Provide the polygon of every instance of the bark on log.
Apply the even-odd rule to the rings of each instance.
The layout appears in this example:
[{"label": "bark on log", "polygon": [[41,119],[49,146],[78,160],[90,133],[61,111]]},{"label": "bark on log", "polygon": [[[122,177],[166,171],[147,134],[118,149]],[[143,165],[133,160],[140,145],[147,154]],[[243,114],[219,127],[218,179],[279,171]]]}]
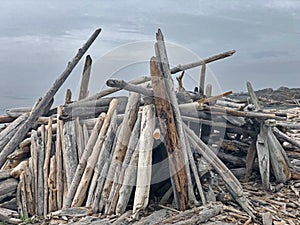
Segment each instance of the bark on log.
[{"label": "bark on log", "polygon": [[97,29],[93,34],[87,41],[82,48],[80,48],[78,52],[75,56],[71,62],[69,62],[65,70],[57,79],[53,84],[49,90],[38,104],[31,112],[27,119],[17,131],[12,138],[1,152],[0,155],[0,167],[2,167],[5,162],[8,155],[12,153],[19,144],[24,138],[29,130],[49,105],[54,96],[59,89],[70,74],[81,58],[97,37],[101,31],[101,29]]},{"label": "bark on log", "polygon": [[187,201],[187,178],[185,168],[185,162],[181,147],[179,144],[179,138],[178,133],[176,127],[175,120],[172,107],[170,100],[166,91],[165,81],[159,69],[159,65],[157,63],[156,58],[152,57],[150,64],[153,91],[154,93],[156,113],[157,113],[160,125],[161,130],[164,135],[164,139],[168,154],[169,158],[169,162],[171,179],[176,205],[180,210],[184,210],[186,206]]},{"label": "bark on log", "polygon": [[17,118],[15,118],[8,116],[0,116],[0,124],[6,123],[10,123],[12,122]]},{"label": "bark on log", "polygon": [[133,214],[136,216],[139,212],[147,207],[149,200],[150,188],[152,165],[152,152],[154,140],[152,135],[155,128],[155,112],[154,105],[148,105],[143,108],[141,122],[141,130],[139,144],[139,154],[137,175],[136,188],[134,199]]},{"label": "bark on log", "polygon": [[84,68],[83,70],[81,82],[79,95],[78,100],[81,100],[88,97],[89,90],[88,89],[90,76],[92,63],[92,60],[89,54],[88,56],[87,54],[86,58]]},{"label": "bark on log", "polygon": [[139,140],[140,133],[141,127],[141,114],[139,114],[132,131],[128,145],[125,157],[123,162],[122,165],[121,171],[118,179],[117,182],[114,182],[113,186],[115,186],[115,190],[110,192],[110,196],[112,196],[110,199],[110,204],[107,208],[107,213],[110,214],[114,213],[115,211],[119,196],[119,192],[121,187],[123,183],[125,171],[129,164],[133,153]]},{"label": "bark on log", "polygon": [[102,126],[100,130],[99,135],[96,142],[92,152],[87,162],[86,167],[79,184],[72,203],[72,207],[81,206],[86,196],[86,194],[90,181],[91,181],[93,172],[96,165],[99,154],[99,149],[101,149],[108,129],[111,121],[112,116],[116,109],[118,101],[119,100],[115,99],[111,101],[108,111],[106,115]]},{"label": "bark on log", "polygon": [[68,193],[65,200],[64,199],[63,208],[68,208],[70,207],[72,202],[78,185],[79,185],[81,178],[86,166],[88,158],[89,158],[92,152],[93,148],[95,144],[104,120],[104,114],[101,114],[98,118],[98,119],[94,127],[91,135],[87,143],[83,152],[83,154],[77,167],[71,185],[68,190]]},{"label": "bark on log", "polygon": [[262,124],[261,125],[260,132],[257,137],[256,147],[257,151],[259,166],[262,182],[263,185],[266,190],[269,190],[270,186],[269,182],[270,172],[270,158],[268,142],[267,139],[268,141],[267,135],[268,137],[268,130],[266,126]]},{"label": "bark on log", "polygon": [[[122,122],[121,127],[120,133],[117,138],[116,146],[113,152],[112,162],[111,162],[108,173],[103,190],[101,195],[101,199],[99,205],[99,211],[102,211],[107,202],[113,182],[113,178],[115,173],[119,173],[117,166],[122,163],[126,154],[127,148],[131,133],[137,118],[140,101],[140,94],[134,93],[130,93],[130,94],[126,108],[126,113]],[[122,167],[118,167],[119,169]]]}]

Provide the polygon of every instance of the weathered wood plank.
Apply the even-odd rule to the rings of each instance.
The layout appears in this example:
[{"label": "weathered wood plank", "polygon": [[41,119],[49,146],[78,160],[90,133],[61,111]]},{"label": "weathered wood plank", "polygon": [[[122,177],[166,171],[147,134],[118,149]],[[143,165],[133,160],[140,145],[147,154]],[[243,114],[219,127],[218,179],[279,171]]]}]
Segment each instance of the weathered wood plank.
[{"label": "weathered wood plank", "polygon": [[89,93],[88,89],[90,77],[91,72],[92,60],[91,56],[89,55],[87,55],[86,58],[82,75],[78,100],[81,100],[87,97],[88,97],[88,93]]}]

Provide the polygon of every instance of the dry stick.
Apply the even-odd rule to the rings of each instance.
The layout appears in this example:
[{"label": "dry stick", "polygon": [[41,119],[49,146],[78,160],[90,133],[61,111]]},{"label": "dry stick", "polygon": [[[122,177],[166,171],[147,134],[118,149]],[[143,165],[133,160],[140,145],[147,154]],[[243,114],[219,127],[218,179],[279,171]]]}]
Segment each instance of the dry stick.
[{"label": "dry stick", "polygon": [[203,65],[221,59],[231,56],[237,51],[234,50],[232,50],[207,58],[203,60],[198,61],[183,65],[179,65],[171,69],[171,72],[172,74],[189,69]]},{"label": "dry stick", "polygon": [[46,216],[48,212],[48,177],[50,162],[51,151],[52,143],[52,117],[49,117],[48,127],[47,132],[47,138],[46,151],[44,165],[43,169],[44,173],[44,216]]},{"label": "dry stick", "polygon": [[206,73],[206,64],[205,62],[202,66],[201,70],[200,79],[199,92],[202,96],[204,93],[205,77]]},{"label": "dry stick", "polygon": [[92,60],[89,54],[88,56],[87,54],[86,58],[84,68],[83,70],[81,82],[79,95],[78,100],[81,100],[88,97],[88,93],[89,93],[88,89],[90,77],[91,72]]},{"label": "dry stick", "polygon": [[117,128],[117,118],[116,111],[112,114],[110,125],[107,132],[106,137],[103,144],[101,150],[100,148],[100,153],[95,167],[93,176],[89,189],[88,197],[87,198],[86,204],[87,208],[92,206],[94,201],[95,201],[95,195],[96,195],[95,191],[99,177],[105,163],[108,160],[112,145],[113,145],[115,139]]},{"label": "dry stick", "polygon": [[87,162],[87,164],[76,192],[72,203],[72,207],[81,206],[86,196],[86,193],[90,182],[92,178],[92,175],[98,159],[99,153],[99,149],[101,149],[108,129],[111,121],[111,118],[116,109],[118,101],[117,99],[113,99],[110,104],[108,111],[106,115],[102,126],[100,130],[99,135],[92,152]]},{"label": "dry stick", "polygon": [[152,57],[150,63],[151,76],[152,80],[152,85],[154,93],[155,104],[161,130],[164,135],[164,139],[169,158],[169,166],[174,196],[175,201],[177,208],[184,209],[187,202],[187,185],[186,187],[187,180],[186,173],[185,173],[183,157],[180,151],[178,134],[176,128],[172,107],[167,93],[165,84],[164,80],[160,71],[155,57]]},{"label": "dry stick", "polygon": [[110,79],[106,81],[106,85],[110,87],[117,87],[125,90],[134,92],[145,95],[146,96],[153,96],[153,92],[150,90],[144,87],[128,83],[123,80],[120,80]]},{"label": "dry stick", "polygon": [[[58,106],[57,109],[57,122],[56,141],[56,151],[55,155],[56,159],[55,161],[57,165],[56,166],[55,176],[56,174],[54,181],[58,182],[53,186],[55,186],[57,190],[56,195],[57,193],[56,201],[57,199],[57,208],[60,209],[62,208],[63,198],[63,168],[62,149],[62,143],[63,125],[63,121],[59,119],[62,113],[62,106]],[[50,203],[49,205],[49,212],[50,210]]]},{"label": "dry stick", "polygon": [[78,159],[76,145],[75,123],[74,121],[67,121],[64,126],[64,130],[63,151],[63,164],[65,169],[65,173],[67,181],[67,190],[70,186],[72,181],[78,165]]},{"label": "dry stick", "polygon": [[274,133],[277,137],[282,139],[291,144],[300,149],[300,142],[292,138],[291,138],[287,135],[280,131],[277,127],[273,127],[273,131]]},{"label": "dry stick", "polygon": [[139,212],[147,207],[149,200],[150,189],[152,165],[152,151],[153,147],[154,139],[152,135],[155,128],[155,112],[154,105],[151,104],[144,107],[143,108],[141,120],[141,127],[139,145],[139,154],[137,174],[136,188],[135,192],[133,210],[135,219]]},{"label": "dry stick", "polygon": [[109,204],[108,209],[107,213],[110,214],[114,213],[118,201],[120,189],[123,183],[125,171],[128,166],[130,162],[130,160],[138,142],[140,133],[141,125],[141,114],[139,114],[132,131],[128,145],[125,157],[123,162],[121,171],[117,182],[112,185],[116,186],[116,187],[114,192],[111,191],[110,196],[112,196],[110,199],[110,206]]},{"label": "dry stick", "polygon": [[195,161],[193,157],[193,153],[192,153],[190,145],[187,138],[186,137],[186,142],[187,150],[189,158],[191,168],[194,175],[195,180],[197,187],[202,203],[202,205],[204,205],[206,204],[206,200],[204,195],[202,185],[200,179],[200,178]]},{"label": "dry stick", "polygon": [[241,185],[239,181],[237,179],[232,173],[215,154],[190,128],[187,125],[183,124],[184,127],[188,137],[192,145],[194,146],[198,153],[202,155],[207,162],[211,164],[227,185],[227,187],[229,191],[234,198],[240,205],[251,217],[256,218],[253,214],[253,210],[250,206],[248,201],[243,194],[243,190]]},{"label": "dry stick", "polygon": [[172,79],[165,45],[163,35],[160,29],[159,29],[156,35],[157,41],[155,47],[155,51],[158,59],[161,63],[162,72],[165,79],[165,87],[170,99],[171,106],[174,112],[174,118],[176,122],[175,125],[177,129],[178,135],[178,151],[179,149],[178,155],[178,159],[183,161],[185,164],[182,171],[179,175],[179,180],[180,189],[180,195],[178,195],[178,205],[180,210],[185,210],[186,206],[187,199],[186,192],[186,184],[183,184],[187,181],[188,165],[188,160],[184,133],[182,125],[183,124],[179,109],[177,100],[175,92],[174,84]]},{"label": "dry stick", "polygon": [[262,184],[267,191],[270,187],[269,181],[270,173],[270,159],[269,148],[267,138],[268,134],[267,136],[268,131],[267,127],[261,121],[260,132],[257,137],[256,146],[258,158],[260,175],[261,175]]},{"label": "dry stick", "polygon": [[101,199],[99,205],[99,211],[102,211],[108,200],[109,194],[113,183],[113,179],[114,175],[117,171],[116,167],[123,162],[127,149],[128,144],[132,130],[136,121],[139,107],[140,103],[140,94],[134,93],[130,93],[128,101],[125,112],[126,112],[120,129],[120,133],[117,138],[117,142],[113,154],[112,159],[103,189],[101,196]]},{"label": "dry stick", "polygon": [[88,129],[86,125],[87,124],[83,124],[82,129],[83,127],[83,136],[84,146],[86,147],[87,144],[90,137],[89,134]]},{"label": "dry stick", "polygon": [[64,201],[63,208],[69,208],[71,205],[74,196],[78,185],[80,182],[81,178],[86,166],[88,158],[90,156],[97,139],[100,130],[104,120],[104,114],[100,114],[94,127],[91,135],[86,145],[79,163],[70,187],[69,188],[68,193],[65,200]]},{"label": "dry stick", "polygon": [[247,89],[250,96],[251,101],[257,111],[261,111],[262,109],[262,108],[259,103],[256,95],[250,82],[248,80],[246,84],[247,85]]},{"label": "dry stick", "polygon": [[7,126],[4,130],[0,132],[0,152],[1,154],[2,150],[11,139],[14,135],[18,129],[25,121],[28,117],[29,115],[27,112],[19,117]]},{"label": "dry stick", "polygon": [[25,122],[17,131],[14,136],[0,153],[0,167],[2,167],[5,162],[8,155],[12,153],[21,141],[23,140],[27,133],[39,117],[44,111],[47,107],[53,98],[56,93],[70,74],[81,58],[97,37],[101,31],[101,29],[97,29],[87,41],[82,48],[80,48],[78,52],[72,60],[67,66],[63,73],[58,77],[49,90],[44,96],[37,106],[32,110],[28,118]]}]

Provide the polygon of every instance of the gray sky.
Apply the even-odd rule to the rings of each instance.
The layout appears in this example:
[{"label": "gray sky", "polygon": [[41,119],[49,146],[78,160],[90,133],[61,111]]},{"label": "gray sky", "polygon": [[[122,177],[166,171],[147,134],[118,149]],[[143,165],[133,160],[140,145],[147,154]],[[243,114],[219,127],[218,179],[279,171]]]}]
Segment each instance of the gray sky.
[{"label": "gray sky", "polygon": [[[93,68],[91,90],[92,94],[103,88],[103,81],[111,76],[122,77],[127,81],[129,72],[134,76],[144,75],[149,70],[147,61],[154,54],[152,46],[157,28],[161,28],[165,36],[165,40],[171,43],[167,46],[171,64],[185,63],[198,58],[204,58],[225,51],[233,49],[238,50],[235,55],[229,58],[209,65],[209,71],[218,82],[221,90],[245,91],[245,81],[251,81],[255,89],[267,87],[277,88],[281,86],[300,87],[299,75],[300,69],[300,1],[296,0],[261,0],[245,1],[230,0],[150,1],[125,0],[127,1],[63,0],[40,1],[36,0],[1,0],[0,27],[0,71],[1,75],[0,92],[0,111],[12,107],[32,105],[38,97],[42,96],[65,67],[66,63],[73,57],[77,50],[97,27],[104,29],[89,51],[95,63]],[[71,88],[77,97],[78,83],[82,69],[82,62],[71,76],[58,94],[58,98],[63,99],[66,88]],[[126,64],[134,63],[134,59],[142,61],[129,69]],[[125,66],[124,70],[119,70],[116,74],[112,74],[119,66]],[[200,69],[191,71],[197,78]],[[133,42],[144,43],[131,45]],[[132,58],[126,61],[124,57]]]}]

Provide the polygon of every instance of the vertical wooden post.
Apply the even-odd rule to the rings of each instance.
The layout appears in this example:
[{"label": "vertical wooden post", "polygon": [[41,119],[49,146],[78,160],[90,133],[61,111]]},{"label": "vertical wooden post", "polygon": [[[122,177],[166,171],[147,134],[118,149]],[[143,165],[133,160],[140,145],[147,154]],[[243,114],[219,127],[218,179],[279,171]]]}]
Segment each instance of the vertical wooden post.
[{"label": "vertical wooden post", "polygon": [[169,97],[166,91],[165,80],[162,75],[155,57],[152,57],[150,63],[150,69],[155,102],[155,106],[159,121],[161,130],[164,135],[164,139],[169,159],[170,173],[174,196],[177,206],[180,210],[184,210],[188,201],[187,196],[187,178],[185,168],[185,161],[181,150],[179,144],[179,139],[172,108]]},{"label": "vertical wooden post", "polygon": [[90,76],[92,63],[92,59],[89,54],[88,56],[87,54],[84,67],[82,75],[82,79],[81,82],[79,95],[78,100],[81,100],[87,97],[88,97],[88,93],[89,93],[88,89]]}]

